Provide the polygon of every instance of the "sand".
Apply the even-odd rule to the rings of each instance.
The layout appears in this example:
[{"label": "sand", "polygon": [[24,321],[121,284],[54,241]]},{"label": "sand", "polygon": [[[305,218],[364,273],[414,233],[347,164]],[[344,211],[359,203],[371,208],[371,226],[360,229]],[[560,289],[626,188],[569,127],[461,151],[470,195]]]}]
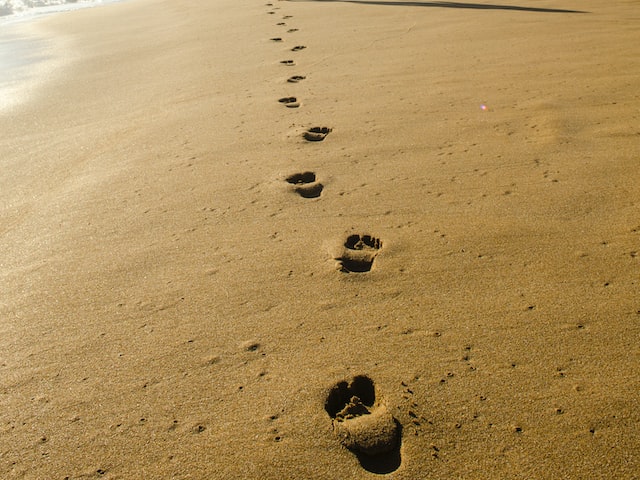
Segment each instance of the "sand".
[{"label": "sand", "polygon": [[35,24],[57,66],[27,101],[0,116],[0,477],[34,479],[304,479],[477,479],[640,478],[640,312],[639,15],[637,2],[620,0],[501,0],[466,2],[359,1],[179,0],[138,0],[44,18]]}]

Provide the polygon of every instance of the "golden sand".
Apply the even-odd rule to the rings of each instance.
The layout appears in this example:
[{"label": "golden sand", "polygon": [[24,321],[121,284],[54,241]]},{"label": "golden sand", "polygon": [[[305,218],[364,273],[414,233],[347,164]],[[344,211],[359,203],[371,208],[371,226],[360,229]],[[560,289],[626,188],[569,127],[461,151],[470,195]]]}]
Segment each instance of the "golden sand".
[{"label": "golden sand", "polygon": [[54,50],[64,41],[66,67],[55,71],[27,102],[0,118],[0,479],[223,479],[535,479],[636,478],[640,469],[640,256],[640,47],[638,3],[624,0],[477,0],[473,2],[366,1],[138,0],[59,15],[37,22]]}]

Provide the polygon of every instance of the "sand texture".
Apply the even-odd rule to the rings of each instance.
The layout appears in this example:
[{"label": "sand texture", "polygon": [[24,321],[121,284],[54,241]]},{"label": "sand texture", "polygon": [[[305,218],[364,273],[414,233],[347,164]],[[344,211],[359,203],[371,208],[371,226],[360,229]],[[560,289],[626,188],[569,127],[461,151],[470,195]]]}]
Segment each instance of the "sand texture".
[{"label": "sand texture", "polygon": [[473,0],[458,2],[379,0],[135,0],[38,20],[56,67],[26,102],[0,115],[0,478],[5,479],[609,479],[640,479],[640,6],[632,0]]}]

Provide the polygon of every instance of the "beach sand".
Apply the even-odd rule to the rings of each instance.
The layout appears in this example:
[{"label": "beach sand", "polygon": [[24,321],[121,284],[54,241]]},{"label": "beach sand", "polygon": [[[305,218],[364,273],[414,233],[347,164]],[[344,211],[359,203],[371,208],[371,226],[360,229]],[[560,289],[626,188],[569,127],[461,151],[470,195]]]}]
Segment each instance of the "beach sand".
[{"label": "beach sand", "polygon": [[[38,20],[37,28],[50,39],[51,56],[65,61],[22,105],[0,117],[0,339],[0,477],[4,479],[167,479],[480,479],[637,478],[640,470],[640,255],[640,44],[637,2],[618,0],[500,0],[467,2],[335,1],[202,0],[138,0]],[[355,451],[366,444],[386,451],[372,456]]]}]

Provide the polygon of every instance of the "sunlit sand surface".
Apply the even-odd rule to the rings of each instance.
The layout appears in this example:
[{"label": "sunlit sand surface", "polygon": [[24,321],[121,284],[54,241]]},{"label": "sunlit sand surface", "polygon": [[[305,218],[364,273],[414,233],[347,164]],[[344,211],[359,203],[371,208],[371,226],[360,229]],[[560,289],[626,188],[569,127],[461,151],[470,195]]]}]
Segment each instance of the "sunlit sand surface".
[{"label": "sunlit sand surface", "polygon": [[[488,2],[181,0],[139,0],[70,13],[35,22],[47,57],[21,71],[38,80],[27,99],[0,116],[0,339],[0,478],[243,479],[537,479],[634,478],[640,470],[639,348],[640,324],[639,43],[636,2],[601,0],[495,0]],[[33,75],[38,64],[50,73]]]}]

